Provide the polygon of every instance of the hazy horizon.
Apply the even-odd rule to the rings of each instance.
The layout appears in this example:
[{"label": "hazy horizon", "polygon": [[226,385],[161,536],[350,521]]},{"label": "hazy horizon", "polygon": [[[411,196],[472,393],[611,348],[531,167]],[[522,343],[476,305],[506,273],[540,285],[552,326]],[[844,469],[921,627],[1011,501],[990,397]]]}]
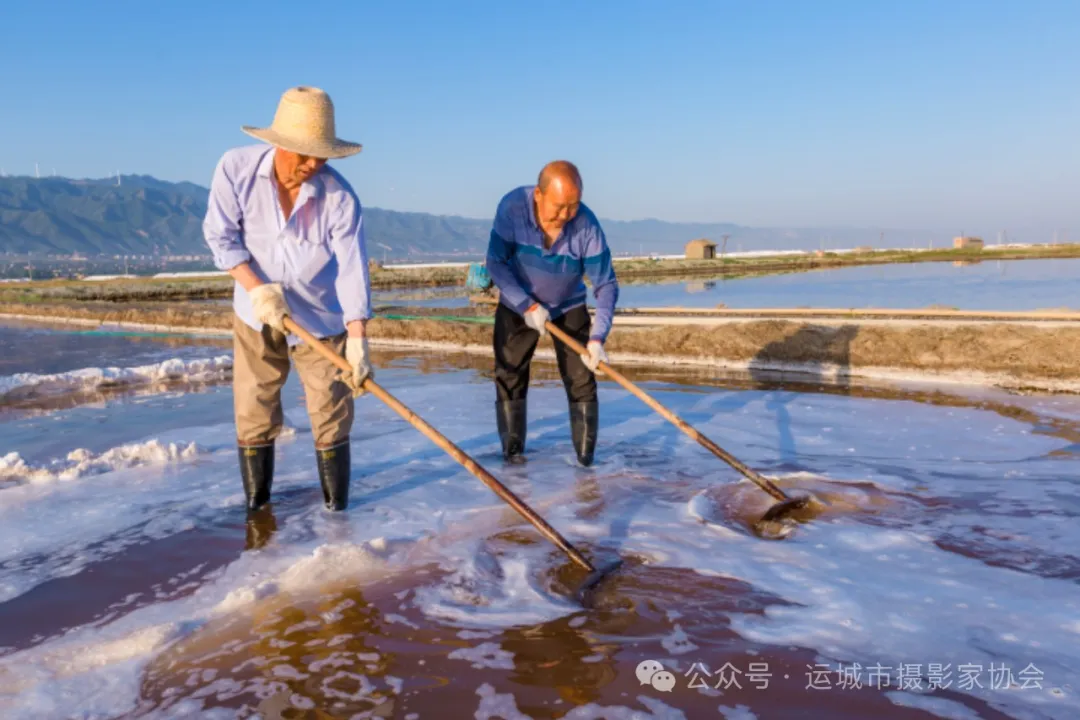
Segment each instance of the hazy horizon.
[{"label": "hazy horizon", "polygon": [[[921,239],[927,234],[935,234],[947,239],[961,235],[982,237],[987,243],[1010,242],[1046,243],[1055,241],[1069,242],[1070,228],[1041,227],[987,228],[980,230],[980,224],[976,223],[966,228],[955,229],[939,227],[861,225],[839,223],[826,226],[763,225],[752,225],[723,220],[710,221],[694,220],[668,220],[652,217],[622,218],[600,218],[608,224],[627,223],[625,224],[655,222],[673,225],[694,226],[715,226],[729,225],[754,230],[799,230],[807,232],[885,232],[887,246],[889,241],[888,233],[916,235]],[[14,179],[47,180],[53,179],[73,182],[108,183],[114,180],[116,176],[76,177],[43,175],[39,178],[33,175],[5,173],[4,177]],[[465,215],[459,212],[437,213],[420,210],[404,210],[364,203],[365,207],[402,213],[413,213],[476,221],[487,221],[486,217]],[[148,177],[154,180],[172,183],[188,182],[206,190],[206,185],[192,181],[173,181],[147,174],[136,173],[122,173],[120,177]],[[1073,241],[1080,241],[1080,234],[1076,234]],[[824,234],[820,240],[831,242]]]}]

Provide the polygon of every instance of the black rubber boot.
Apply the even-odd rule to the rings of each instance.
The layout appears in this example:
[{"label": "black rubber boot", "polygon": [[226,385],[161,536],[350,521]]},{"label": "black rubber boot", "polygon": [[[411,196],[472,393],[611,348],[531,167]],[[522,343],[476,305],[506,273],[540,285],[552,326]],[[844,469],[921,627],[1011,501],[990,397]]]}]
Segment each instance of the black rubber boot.
[{"label": "black rubber boot", "polygon": [[247,506],[250,511],[258,510],[269,501],[274,469],[274,443],[258,446],[242,446],[238,448],[239,460],[242,480],[247,500]]},{"label": "black rubber boot", "polygon": [[351,463],[350,442],[344,442],[334,447],[316,451],[319,475],[324,497],[324,502],[327,509],[337,511],[345,510],[348,505],[348,498],[351,470]]},{"label": "black rubber boot", "polygon": [[598,421],[598,402],[586,402],[582,403],[570,403],[571,435],[579,462],[584,466],[588,467],[592,464],[594,451],[597,439]]},{"label": "black rubber boot", "polygon": [[519,462],[523,460],[525,445],[527,425],[527,405],[526,400],[516,400],[512,401],[498,401],[496,405],[497,425],[505,460],[512,462]]}]

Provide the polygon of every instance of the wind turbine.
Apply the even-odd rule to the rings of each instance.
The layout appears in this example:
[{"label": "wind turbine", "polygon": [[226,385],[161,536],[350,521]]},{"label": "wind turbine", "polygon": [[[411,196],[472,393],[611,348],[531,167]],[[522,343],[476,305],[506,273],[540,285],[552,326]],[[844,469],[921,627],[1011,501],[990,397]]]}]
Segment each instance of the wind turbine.
[{"label": "wind turbine", "polygon": [[385,266],[386,260],[386,251],[392,250],[392,248],[382,243],[375,243],[384,249],[383,256],[383,263]]}]

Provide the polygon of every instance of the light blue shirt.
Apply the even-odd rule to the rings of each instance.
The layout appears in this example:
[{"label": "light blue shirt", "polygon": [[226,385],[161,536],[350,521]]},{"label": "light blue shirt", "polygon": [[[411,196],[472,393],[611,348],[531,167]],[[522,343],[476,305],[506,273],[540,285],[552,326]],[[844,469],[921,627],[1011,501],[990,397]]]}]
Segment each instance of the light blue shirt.
[{"label": "light blue shirt", "polygon": [[[258,145],[231,149],[223,155],[214,172],[203,231],[217,268],[227,271],[245,262],[265,282],[281,283],[293,320],[317,337],[327,337],[343,333],[348,322],[371,318],[370,287],[361,205],[350,184],[328,164],[302,185],[291,216],[285,219],[278,197],[276,177],[273,172],[273,146]],[[255,318],[249,295],[239,283],[235,283],[233,308],[240,319],[258,331],[263,327]],[[300,343],[300,339],[290,334],[289,345]]]}]

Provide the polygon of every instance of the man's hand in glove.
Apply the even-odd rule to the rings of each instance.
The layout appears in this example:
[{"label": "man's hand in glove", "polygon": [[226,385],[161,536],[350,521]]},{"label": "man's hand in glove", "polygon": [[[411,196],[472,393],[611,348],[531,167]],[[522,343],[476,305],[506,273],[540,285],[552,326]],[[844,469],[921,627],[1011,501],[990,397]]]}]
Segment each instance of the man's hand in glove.
[{"label": "man's hand in glove", "polygon": [[608,363],[608,358],[604,349],[602,342],[594,339],[589,341],[586,347],[587,353],[580,356],[587,367],[595,374],[598,372],[598,367],[600,362]]},{"label": "man's hand in glove", "polygon": [[283,322],[285,317],[290,314],[289,308],[285,299],[282,287],[279,283],[268,283],[258,285],[249,291],[253,306],[254,313],[258,321],[284,334],[288,334]]},{"label": "man's hand in glove", "polygon": [[374,370],[369,359],[369,350],[366,336],[364,337],[348,337],[346,341],[345,357],[352,369],[352,375],[344,378],[347,384],[352,390],[355,398],[367,392],[361,386],[368,377],[374,378]]},{"label": "man's hand in glove", "polygon": [[526,324],[538,332],[541,338],[547,334],[546,325],[550,318],[549,311],[538,303],[534,303],[523,315]]}]

